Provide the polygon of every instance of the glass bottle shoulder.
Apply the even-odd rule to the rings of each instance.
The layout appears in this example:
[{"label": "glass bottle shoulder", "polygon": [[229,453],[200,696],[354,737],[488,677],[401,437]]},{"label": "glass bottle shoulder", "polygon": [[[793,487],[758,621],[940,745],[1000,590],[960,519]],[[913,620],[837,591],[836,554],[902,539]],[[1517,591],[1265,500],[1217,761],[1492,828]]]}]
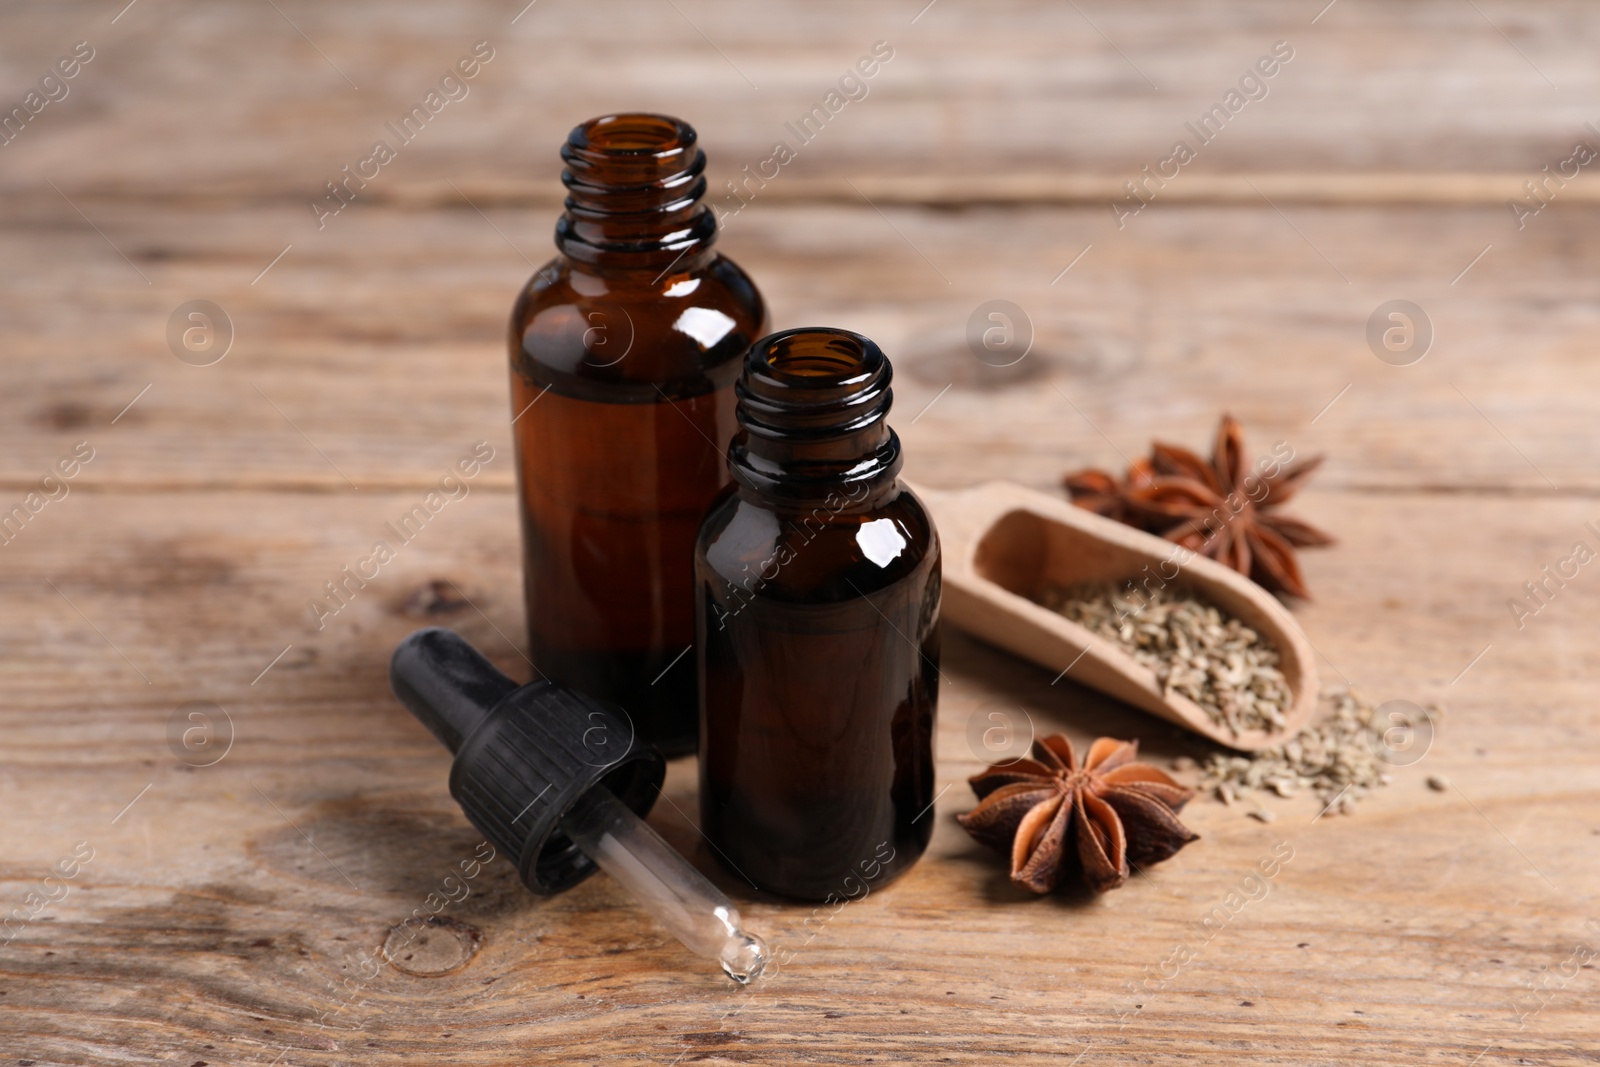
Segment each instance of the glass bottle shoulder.
[{"label": "glass bottle shoulder", "polygon": [[655,279],[646,272],[591,271],[559,255],[536,272],[520,293],[511,314],[509,342],[513,370],[541,389],[547,385],[576,396],[595,391],[640,392],[639,400],[658,402],[657,386],[669,397],[690,396],[729,384],[739,373],[744,352],[767,328],[765,303],[748,275],[731,260],[713,253],[704,264]]},{"label": "glass bottle shoulder", "polygon": [[709,509],[697,540],[696,556],[702,579],[722,581],[749,594],[791,603],[829,603],[858,598],[922,573],[939,564],[939,545],[936,531],[922,502],[908,489],[898,483],[882,503],[863,510],[843,489],[807,507],[777,510],[735,486],[729,486]]}]

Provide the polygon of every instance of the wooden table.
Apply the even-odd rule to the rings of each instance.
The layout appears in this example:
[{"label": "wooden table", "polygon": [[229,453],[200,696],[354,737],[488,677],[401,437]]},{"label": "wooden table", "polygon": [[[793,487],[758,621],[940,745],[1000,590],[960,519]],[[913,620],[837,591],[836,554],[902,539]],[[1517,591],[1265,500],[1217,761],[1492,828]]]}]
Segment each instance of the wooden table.
[{"label": "wooden table", "polygon": [[[240,1065],[620,1063],[1581,1063],[1598,1056],[1600,717],[1593,703],[1600,578],[1586,566],[1520,626],[1507,601],[1597,534],[1595,302],[1597,179],[1581,172],[1520,228],[1506,201],[1594,132],[1600,11],[1578,4],[1308,2],[897,4],[567,3],[129,5],[68,1],[0,15],[6,108],[82,40],[95,55],[0,153],[1,506],[18,504],[82,441],[92,457],[1,549],[0,907],[28,916],[0,951],[0,1063]],[[895,56],[725,227],[724,247],[760,280],[779,326],[824,322],[865,331],[893,356],[908,475],[936,487],[1003,478],[1050,490],[1066,468],[1118,465],[1156,436],[1203,447],[1221,410],[1241,417],[1254,444],[1331,457],[1296,509],[1342,542],[1304,558],[1316,602],[1295,608],[1330,680],[1376,698],[1445,703],[1430,750],[1349,816],[1323,816],[1310,796],[1276,803],[1270,826],[1203,798],[1185,816],[1204,839],[1105,899],[1027,898],[952,819],[970,806],[968,723],[997,708],[1024,708],[1041,731],[1140,738],[1154,760],[1195,750],[1169,727],[952,632],[946,642],[936,833],[926,858],[901,881],[829,916],[740,892],[699,843],[691,763],[676,762],[651,823],[722,883],[792,962],[745,993],[688,955],[601,876],[552,901],[529,897],[498,859],[389,967],[367,961],[480,842],[445,792],[446,756],[386,691],[387,653],[414,626],[448,624],[526,678],[502,332],[513,291],[550,254],[560,139],[576,120],[629,105],[681,114],[701,129],[717,189],[754,163],[880,39]],[[480,439],[496,450],[481,476],[320,631],[307,603]],[[495,58],[320,231],[308,204],[481,39]],[[1108,205],[1281,39],[1295,56],[1120,230]],[[981,364],[964,341],[973,309],[999,298],[1026,310],[1034,344],[1014,368]],[[1368,349],[1368,317],[1393,298],[1420,304],[1437,335],[1425,359],[1396,367]],[[165,334],[174,308],[201,298],[225,309],[234,337],[221,362],[175,359]],[[1275,846],[1293,851],[1267,892],[1206,933],[1200,923]]]}]

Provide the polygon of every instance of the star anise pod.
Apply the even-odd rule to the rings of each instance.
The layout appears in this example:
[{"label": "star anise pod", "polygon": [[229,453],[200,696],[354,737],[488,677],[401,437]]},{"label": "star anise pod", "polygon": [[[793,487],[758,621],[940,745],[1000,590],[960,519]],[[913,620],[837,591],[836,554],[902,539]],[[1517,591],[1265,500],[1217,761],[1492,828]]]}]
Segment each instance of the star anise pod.
[{"label": "star anise pod", "polygon": [[1121,886],[1133,867],[1143,867],[1166,859],[1199,837],[1182,824],[1175,814],[1196,794],[1156,767],[1136,762],[1137,742],[1102,738],[1094,742],[1081,766],[1071,742],[1061,734],[1034,741],[1033,757],[995,766],[968,779],[981,803],[957,820],[974,838],[1010,853],[1012,882],[1037,893],[1048,893],[1066,876],[1076,876],[1097,894]]},{"label": "star anise pod", "polygon": [[1132,491],[1149,485],[1153,475],[1149,461],[1139,460],[1131,464],[1125,477],[1120,481],[1104,471],[1088,469],[1065,475],[1062,482],[1068,490],[1074,503],[1089,510],[1124,523],[1139,525],[1129,514],[1129,496]]},{"label": "star anise pod", "polygon": [[1323,460],[1322,456],[1252,469],[1238,422],[1229,415],[1223,415],[1209,462],[1188,449],[1156,441],[1149,459],[1135,462],[1121,482],[1102,471],[1084,469],[1062,479],[1075,504],[1164,537],[1235,569],[1271,591],[1310,599],[1293,549],[1334,544],[1332,536],[1279,511]]}]

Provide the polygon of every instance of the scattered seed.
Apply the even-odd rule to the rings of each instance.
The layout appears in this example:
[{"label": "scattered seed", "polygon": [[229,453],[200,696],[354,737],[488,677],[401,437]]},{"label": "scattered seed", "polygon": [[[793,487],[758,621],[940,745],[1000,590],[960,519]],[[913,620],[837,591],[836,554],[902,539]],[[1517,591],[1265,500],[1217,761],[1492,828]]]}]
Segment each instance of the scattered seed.
[{"label": "scattered seed", "polygon": [[1426,781],[1429,788],[1435,791],[1443,792],[1448,790],[1451,784],[1448,778],[1440,774],[1433,774],[1428,776]]},{"label": "scattered seed", "polygon": [[1276,817],[1275,813],[1268,809],[1262,808],[1254,808],[1247,813],[1252,817],[1263,823],[1271,823]]},{"label": "scattered seed", "polygon": [[[1351,690],[1339,688],[1322,693],[1320,717],[1303,731],[1280,746],[1259,751],[1248,757],[1219,751],[1204,762],[1201,788],[1230,804],[1258,790],[1268,790],[1283,798],[1308,788],[1331,813],[1350,814],[1362,797],[1390,782],[1390,767],[1382,758],[1382,729],[1376,723],[1376,708]],[[1448,789],[1449,781],[1439,774],[1428,777],[1428,786],[1437,790]],[[1259,818],[1254,808],[1246,813]]]}]

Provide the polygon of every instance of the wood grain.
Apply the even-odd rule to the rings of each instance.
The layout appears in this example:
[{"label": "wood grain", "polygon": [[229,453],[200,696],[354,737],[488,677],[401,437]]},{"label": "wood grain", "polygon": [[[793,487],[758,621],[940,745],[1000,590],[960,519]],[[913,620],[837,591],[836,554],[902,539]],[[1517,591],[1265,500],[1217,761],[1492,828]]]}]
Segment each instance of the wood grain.
[{"label": "wood grain", "polygon": [[[1593,252],[1600,217],[1585,173],[1519,230],[1506,201],[1597,120],[1599,11],[1579,3],[14,5],[0,16],[0,100],[8,108],[78,39],[97,51],[70,91],[0,151],[0,514],[84,440],[95,456],[0,549],[0,917],[61,893],[44,881],[81,841],[94,857],[67,880],[65,893],[0,943],[0,1063],[254,1066],[677,1062],[1592,1064],[1600,730],[1593,635],[1600,593],[1588,566],[1519,623],[1508,606],[1575,544],[1597,546]],[[390,697],[384,667],[395,641],[417,625],[451,625],[526,679],[502,332],[515,288],[551,251],[558,145],[574,121],[621,106],[681,113],[701,129],[717,192],[880,38],[896,58],[727,225],[722,243],[761,282],[779,326],[832,323],[873,335],[897,363],[896,411],[910,476],[935,488],[1003,478],[1054,493],[1061,472],[1087,464],[1116,468],[1154,436],[1204,448],[1222,409],[1265,451],[1277,440],[1329,460],[1294,509],[1341,539],[1303,557],[1316,601],[1295,607],[1326,681],[1446,709],[1422,759],[1350,815],[1320,817],[1311,797],[1276,802],[1269,825],[1198,799],[1184,814],[1204,839],[1102,900],[1021,895],[957,824],[993,713],[1076,739],[1138,736],[1151,760],[1200,753],[1170,726],[951,631],[938,735],[940,790],[928,855],[899,882],[830,915],[756,896],[703,845],[691,761],[677,761],[651,822],[736,898],[785,957],[747,994],[686,954],[603,877],[549,901],[526,895],[503,860],[491,861],[443,916],[477,933],[464,967],[433,978],[365,964],[480,843],[445,787],[447,759]],[[496,58],[365,193],[320,231],[306,206],[477,39]],[[1106,202],[1281,39],[1296,48],[1264,98],[1119,229]],[[451,503],[325,628],[306,604],[479,439],[498,450],[463,499]],[[219,303],[236,327],[225,359],[197,368],[173,357],[167,319],[181,302]],[[1409,367],[1376,359],[1365,337],[1373,311],[1406,298],[1426,310],[1436,337]],[[1028,355],[1008,368],[979,360],[966,340],[985,301],[1007,300],[1032,324]],[[219,762],[180,743],[195,701],[211,714]],[[1294,850],[1270,879],[1253,876],[1277,846]]]},{"label": "wood grain", "polygon": [[[1248,1040],[1257,1062],[1469,1060],[1487,1045],[1559,1064],[1593,1050],[1585,969],[1518,1030],[1541,967],[1557,968],[1586,933],[1600,750],[1586,693],[1590,660],[1565,638],[1600,621],[1600,596],[1577,584],[1519,635],[1501,603],[1526,566],[1491,562],[1498,544],[1542,544],[1593,513],[1585,501],[1455,499],[1310,491],[1304,511],[1346,538],[1342,549],[1308,558],[1309,579],[1324,597],[1302,617],[1328,664],[1378,697],[1448,702],[1432,751],[1351,815],[1319,818],[1312,798],[1278,802],[1271,827],[1204,800],[1185,813],[1204,840],[1103,900],[1026,898],[952,820],[972,803],[962,779],[978,768],[967,729],[995,709],[1025,709],[1037,730],[1139,737],[1156,760],[1198,750],[1173,728],[952,633],[940,715],[938,824],[929,854],[908,876],[823,922],[809,910],[751,896],[696,838],[691,762],[677,762],[653,823],[740,898],[752,924],[793,956],[776,978],[743,995],[680,949],[602,878],[550,902],[528,897],[498,860],[448,916],[482,932],[482,951],[457,974],[423,979],[392,971],[341,985],[479,841],[444,792],[446,756],[384,691],[384,661],[397,638],[426,621],[456,626],[516,676],[530,672],[505,636],[519,632],[512,496],[484,490],[441,514],[350,607],[318,633],[302,600],[411,495],[215,493],[197,515],[192,494],[103,492],[67,500],[79,512],[24,543],[5,575],[7,665],[4,890],[16,903],[80,839],[96,850],[70,894],[4,948],[0,1008],[10,1051],[43,1062],[208,1061],[293,1064],[499,1062],[504,1048],[536,1049],[551,1062],[668,1062],[680,1055],[813,1063],[865,1057],[1060,1062],[1085,1048],[1159,1063]],[[1236,914],[1176,976],[1131,1000],[1125,984],[1144,981],[1280,840],[1295,851],[1263,898]],[[215,767],[188,768],[168,749],[167,719],[189,700],[215,701],[232,717],[234,746]],[[436,616],[407,615],[403,605],[421,586],[452,581],[469,601]],[[1398,519],[1421,550],[1396,553],[1388,524]],[[1460,788],[1440,795],[1422,781],[1438,772]],[[1492,650],[1453,686],[1449,683],[1487,641]],[[287,644],[293,649],[253,685],[259,671]]]},{"label": "wood grain", "polygon": [[465,99],[447,106],[384,178],[551,180],[560,167],[553,150],[579,118],[639,106],[682,116],[701,128],[721,180],[756,162],[881,39],[895,55],[788,170],[819,177],[1069,171],[1127,179],[1169,154],[1172,143],[1281,40],[1295,56],[1203,151],[1197,171],[1481,172],[1531,175],[1565,157],[1584,130],[1600,79],[1584,45],[1600,30],[1600,12],[1578,0],[1519,5],[1343,0],[1312,23],[1323,4],[1241,0],[1167,0],[1137,5],[1003,0],[978,6],[940,0],[918,18],[924,3],[769,5],[756,17],[735,0],[682,0],[674,4],[538,3],[513,22],[526,1],[482,0],[401,10],[370,0],[329,7],[301,0],[196,12],[143,1],[114,23],[103,5],[77,0],[9,12],[0,68],[15,100],[75,41],[88,39],[98,52],[62,102],[49,105],[6,155],[0,188],[89,190],[147,196],[314,197],[480,39],[496,51]]},{"label": "wood grain", "polygon": [[[723,246],[760,281],[779,323],[847,323],[875,337],[896,362],[899,423],[915,478],[951,488],[999,478],[1044,484],[1075,465],[1119,465],[1155,436],[1202,445],[1225,407],[1243,420],[1253,447],[1334,453],[1322,481],[1360,487],[1595,492],[1600,486],[1585,458],[1599,444],[1591,408],[1600,375],[1584,340],[1596,251],[1570,235],[1600,218],[1593,207],[1554,205],[1519,236],[1499,208],[1298,207],[1289,222],[1271,207],[1153,206],[1118,232],[1106,212],[1084,208],[978,208],[957,212],[759,203],[728,225]],[[65,204],[0,231],[0,256],[31,271],[0,294],[16,387],[0,396],[0,483],[22,491],[81,439],[102,450],[80,477],[83,486],[377,488],[435,481],[462,446],[479,437],[510,447],[503,332],[512,296],[548,251],[551,210],[353,208],[322,236],[287,208],[181,210],[86,200],[82,205],[152,279],[150,286]],[[166,346],[167,317],[185,300],[213,299],[232,317],[235,347],[219,364],[199,369],[177,361]],[[1412,367],[1377,360],[1364,337],[1370,315],[1395,297],[1421,304],[1436,334],[1432,352]],[[973,356],[965,332],[980,304],[999,297],[1019,305],[1032,325],[1033,349],[1014,367],[992,367]],[[289,243],[295,247],[256,284],[250,282]],[[97,298],[85,307],[78,286],[94,285]],[[151,391],[110,425],[147,384]],[[488,473],[509,486],[509,466]]]}]

